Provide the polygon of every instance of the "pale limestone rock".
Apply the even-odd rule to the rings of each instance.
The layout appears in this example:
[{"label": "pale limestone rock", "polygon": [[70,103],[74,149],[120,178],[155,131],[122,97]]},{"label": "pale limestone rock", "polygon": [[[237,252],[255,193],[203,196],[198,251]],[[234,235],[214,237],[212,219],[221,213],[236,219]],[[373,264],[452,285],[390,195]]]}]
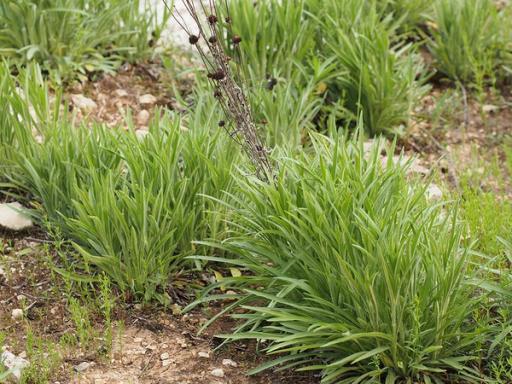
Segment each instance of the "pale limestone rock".
[{"label": "pale limestone rock", "polygon": [[9,203],[0,204],[0,226],[11,230],[18,231],[22,230],[27,229],[33,226],[33,223],[29,216],[24,212],[24,208],[21,204],[17,202]]},{"label": "pale limestone rock", "polygon": [[158,99],[154,96],[150,94],[145,94],[139,97],[139,103],[143,105],[152,105],[156,104],[157,100]]},{"label": "pale limestone rock", "polygon": [[83,112],[90,112],[94,111],[97,107],[97,104],[91,99],[86,97],[82,94],[72,94],[71,97],[73,104],[79,109]]}]

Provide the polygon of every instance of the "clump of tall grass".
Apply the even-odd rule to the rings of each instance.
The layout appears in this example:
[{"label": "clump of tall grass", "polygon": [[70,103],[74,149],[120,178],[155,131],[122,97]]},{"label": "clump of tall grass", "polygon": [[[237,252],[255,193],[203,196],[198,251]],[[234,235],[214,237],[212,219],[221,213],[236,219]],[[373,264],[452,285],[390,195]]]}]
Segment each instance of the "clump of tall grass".
[{"label": "clump of tall grass", "polygon": [[5,0],[0,3],[0,56],[9,58],[15,63],[39,62],[45,70],[51,70],[51,76],[57,81],[73,79],[77,76],[85,77],[89,72],[104,71],[111,71],[124,61],[149,57],[153,54],[154,46],[169,18],[169,14],[157,15],[154,7],[146,0],[125,1],[119,0]]},{"label": "clump of tall grass", "polygon": [[[326,128],[322,116],[334,112],[340,115],[340,121],[355,123],[362,113],[369,134],[398,133],[398,127],[407,125],[412,105],[423,94],[424,70],[412,45],[401,43],[395,35],[398,22],[381,10],[374,1],[328,1],[308,0],[294,1],[286,0],[281,2],[259,2],[255,5],[242,1],[229,2],[229,11],[234,31],[241,36],[240,55],[236,56],[252,87],[266,88],[269,79],[275,81],[275,89],[288,90],[293,86],[294,100],[310,100],[307,104],[311,113],[302,115],[289,106],[289,115],[298,117],[289,122],[291,127],[304,126],[302,119],[314,117],[316,127],[322,130]],[[271,124],[280,117],[266,111]],[[293,137],[305,136],[303,130],[295,131],[291,128]],[[324,71],[318,73],[319,62]],[[270,92],[269,98],[278,99]],[[316,82],[311,86],[312,78]],[[286,130],[281,128],[284,135]]]},{"label": "clump of tall grass", "polygon": [[243,275],[223,280],[220,284],[239,293],[231,295],[205,295],[199,302],[228,297],[238,300],[226,309],[240,322],[232,333],[223,336],[229,340],[257,339],[272,360],[251,372],[274,367],[321,371],[322,383],[439,382],[449,379],[477,382],[479,374],[470,365],[482,338],[470,323],[478,302],[473,290],[466,282],[467,251],[461,246],[461,228],[454,214],[443,215],[441,207],[428,204],[423,187],[406,183],[404,166],[391,164],[382,167],[377,149],[366,158],[361,144],[314,136],[314,154],[281,159],[275,183],[269,184],[252,179],[240,179],[240,187],[246,203],[235,210],[233,231],[227,241],[211,244],[235,254],[237,258],[201,257],[237,267]]},{"label": "clump of tall grass", "polygon": [[238,152],[223,141],[222,132],[185,133],[180,130],[180,119],[166,117],[152,122],[151,131],[142,141],[133,133],[116,132],[103,127],[74,129],[71,125],[61,124],[54,129],[46,131],[43,145],[36,144],[18,155],[16,172],[11,178],[11,184],[24,191],[41,206],[40,219],[55,228],[76,247],[85,270],[92,266],[104,271],[122,290],[130,292],[140,299],[169,301],[167,293],[173,278],[181,269],[186,267],[185,257],[195,252],[192,241],[207,238],[223,238],[225,226],[214,201],[207,199],[202,195],[219,196],[232,186],[231,170],[236,162]]},{"label": "clump of tall grass", "polygon": [[362,115],[365,127],[370,134],[397,133],[408,125],[412,108],[425,92],[425,71],[413,45],[399,42],[394,37],[396,25],[390,17],[382,19],[375,5],[348,1],[339,3],[332,2],[331,7],[326,7],[325,12],[322,16],[322,29],[333,33],[332,38],[326,40],[325,49],[328,55],[332,55],[343,73],[334,79],[333,85],[344,102],[344,109],[349,119],[354,122]]},{"label": "clump of tall grass", "polygon": [[[16,80],[10,74],[10,65],[4,61],[0,66],[0,181],[4,181],[12,169],[12,158],[22,147],[33,141],[33,135],[38,135],[38,127],[42,124],[51,124],[55,119],[55,111],[49,106],[48,89],[41,76],[40,69],[37,65],[32,65],[20,72]],[[57,94],[55,103],[59,104],[59,95]]]},{"label": "clump of tall grass", "polygon": [[196,252],[192,240],[211,238],[223,239],[225,224],[214,200],[207,199],[204,195],[220,198],[224,191],[229,191],[232,184],[231,171],[238,152],[226,144],[221,146],[223,132],[199,135],[192,133],[188,134],[180,131],[180,121],[165,119],[153,125],[151,132],[140,144],[135,134],[129,134],[119,138],[120,144],[115,151],[122,160],[120,172],[115,169],[104,174],[92,173],[90,184],[74,187],[72,204],[75,214],[66,219],[67,234],[74,242],[85,261],[101,268],[124,290],[130,291],[143,300],[153,300],[168,301],[167,290],[173,278],[186,265],[184,257]]},{"label": "clump of tall grass", "polygon": [[413,31],[426,21],[432,10],[432,2],[429,0],[386,0],[376,2],[382,15],[385,17],[391,14],[392,16],[399,25],[401,32],[409,33]]},{"label": "clump of tall grass", "polygon": [[507,19],[504,11],[499,11],[495,3],[491,0],[437,0],[435,4],[433,18],[430,24],[430,32],[431,36],[428,40],[428,45],[434,57],[437,68],[441,73],[453,80],[465,83],[473,83],[481,86],[486,83],[494,83],[504,76],[503,70],[504,60],[510,49],[510,23]]},{"label": "clump of tall grass", "polygon": [[[95,124],[89,126],[75,126],[70,116],[63,115],[38,125],[16,118],[5,123],[20,122],[13,126],[7,125],[6,145],[15,142],[17,150],[9,152],[7,181],[1,185],[2,191],[10,191],[36,208],[34,215],[42,225],[46,225],[73,244],[78,253],[77,268],[82,268],[85,279],[92,268],[105,272],[122,290],[132,293],[137,299],[170,301],[169,294],[173,279],[182,269],[195,266],[185,257],[200,251],[193,241],[209,238],[223,239],[226,231],[224,211],[215,200],[207,199],[206,195],[220,199],[226,191],[233,193],[234,184],[231,172],[236,165],[244,166],[239,157],[239,152],[230,140],[216,125],[219,115],[213,104],[200,101],[193,117],[184,121],[177,116],[156,112],[150,126],[150,132],[143,138],[136,135],[132,128],[127,132]],[[7,111],[17,111],[17,103],[27,99],[27,95],[41,88],[37,82],[28,82],[22,97],[7,98],[5,107]],[[13,90],[16,83],[13,77],[6,75],[4,87]],[[34,138],[31,129],[36,126],[40,128],[39,139]],[[34,110],[45,109],[32,98]],[[30,117],[26,107],[19,107],[26,118]]]}]

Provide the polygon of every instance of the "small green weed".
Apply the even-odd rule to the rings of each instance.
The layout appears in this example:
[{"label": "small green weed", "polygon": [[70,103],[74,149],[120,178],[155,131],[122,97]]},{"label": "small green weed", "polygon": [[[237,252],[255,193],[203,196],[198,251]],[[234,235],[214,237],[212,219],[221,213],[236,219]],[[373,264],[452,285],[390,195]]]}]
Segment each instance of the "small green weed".
[{"label": "small green weed", "polygon": [[27,354],[27,359],[30,363],[27,367],[22,370],[22,375],[20,381],[23,384],[45,384],[49,383],[53,375],[58,368],[61,362],[60,356],[56,346],[52,342],[36,336],[29,327],[27,331],[25,350]]}]

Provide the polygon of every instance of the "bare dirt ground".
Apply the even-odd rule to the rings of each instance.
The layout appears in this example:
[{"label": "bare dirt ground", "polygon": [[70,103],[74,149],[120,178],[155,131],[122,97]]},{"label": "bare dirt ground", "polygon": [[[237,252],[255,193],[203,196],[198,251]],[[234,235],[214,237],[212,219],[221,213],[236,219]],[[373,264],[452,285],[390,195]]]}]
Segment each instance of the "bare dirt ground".
[{"label": "bare dirt ground", "polygon": [[[77,335],[77,327],[67,306],[64,283],[52,269],[55,260],[49,260],[45,250],[46,234],[37,230],[16,235],[12,233],[0,232],[2,244],[0,287],[0,331],[6,335],[5,347],[13,353],[28,358],[43,358],[49,354],[51,344],[60,356],[59,363],[50,378],[50,383],[119,384],[151,384],[155,383],[184,384],[206,383],[211,384],[228,384],[315,383],[319,381],[313,376],[288,372],[274,373],[270,371],[260,375],[249,377],[245,373],[265,361],[263,356],[252,343],[231,344],[214,351],[221,341],[213,335],[222,332],[228,332],[233,324],[229,319],[221,320],[205,333],[198,336],[198,329],[207,319],[200,310],[184,315],[175,312],[174,308],[152,307],[141,307],[124,303],[117,305],[113,312],[113,319],[118,325],[113,328],[113,341],[111,350],[106,353],[102,352],[101,337],[96,337],[99,342],[91,342],[84,348],[79,345],[64,346],[59,342],[63,337]],[[28,332],[45,341],[42,352],[35,356],[27,356],[27,336]],[[103,320],[91,314],[92,327],[98,331],[104,328]],[[24,319],[12,319],[12,311],[18,308],[24,308]],[[80,364],[87,366],[83,372],[75,372],[81,369]]]}]

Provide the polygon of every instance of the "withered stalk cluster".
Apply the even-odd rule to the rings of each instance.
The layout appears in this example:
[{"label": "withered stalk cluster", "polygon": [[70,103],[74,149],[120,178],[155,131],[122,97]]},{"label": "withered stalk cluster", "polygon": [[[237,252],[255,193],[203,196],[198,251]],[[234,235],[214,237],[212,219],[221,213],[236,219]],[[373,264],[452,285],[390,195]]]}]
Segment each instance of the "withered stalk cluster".
[{"label": "withered stalk cluster", "polygon": [[[272,168],[267,151],[257,135],[257,129],[250,105],[243,89],[243,85],[240,78],[236,81],[230,66],[231,57],[227,55],[223,41],[224,37],[228,35],[229,41],[235,51],[240,49],[241,37],[233,33],[232,22],[226,0],[224,5],[226,12],[223,16],[220,7],[215,0],[208,0],[207,6],[200,0],[198,6],[194,0],[182,0],[186,10],[191,17],[194,25],[188,25],[175,6],[173,12],[173,18],[189,36],[189,43],[195,46],[208,72],[207,76],[214,87],[214,95],[221,106],[229,122],[223,120],[219,122],[219,126],[226,130],[230,136],[245,150],[256,168],[257,177],[267,181],[271,179]],[[163,0],[167,5],[167,0]]]}]

